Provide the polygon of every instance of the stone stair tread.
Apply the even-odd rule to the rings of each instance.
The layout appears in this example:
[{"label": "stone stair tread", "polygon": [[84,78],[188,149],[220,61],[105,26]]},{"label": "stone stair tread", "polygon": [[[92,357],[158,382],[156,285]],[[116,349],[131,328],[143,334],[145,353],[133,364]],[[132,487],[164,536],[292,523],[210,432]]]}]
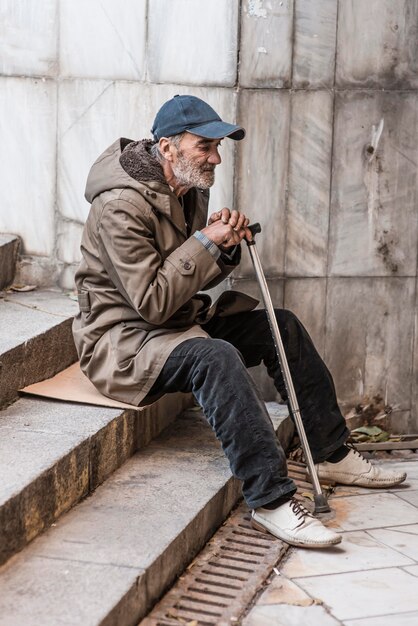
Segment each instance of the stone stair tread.
[{"label": "stone stair tread", "polygon": [[1,246],[16,240],[19,238],[15,235],[4,233],[0,233],[0,246]]},{"label": "stone stair tread", "polygon": [[[226,516],[239,496],[240,488],[238,482],[232,478],[227,461],[218,442],[202,416],[195,411],[187,411],[146,447],[135,454],[88,498],[60,518],[57,523],[0,569],[0,626],[81,624],[85,625],[134,625],[182,570]],[[275,415],[276,424],[284,419]]]},{"label": "stone stair tread", "polygon": [[18,398],[18,390],[28,385],[50,377],[78,360],[72,336],[72,319],[78,308],[77,303],[61,292],[50,290],[36,290],[31,292],[19,292],[5,291],[0,293],[0,407],[9,404]]},{"label": "stone stair tread", "polygon": [[[24,397],[0,413],[0,506],[16,495],[57,462],[106,426],[116,418],[125,412],[120,409],[116,409],[36,398]],[[276,425],[287,415],[287,408],[277,411],[275,403],[267,403],[267,408],[274,407],[269,413]]]},{"label": "stone stair tread", "polygon": [[0,328],[0,355],[31,339],[35,336],[44,333],[64,320],[73,317],[79,309],[77,303],[61,292],[48,290],[40,291],[36,290],[31,292],[3,292],[0,301],[0,314],[2,322]]},{"label": "stone stair tread", "polygon": [[18,493],[50,467],[122,413],[121,410],[32,398],[23,398],[4,410],[0,415],[0,506]]},{"label": "stone stair tread", "polygon": [[148,444],[152,437],[156,436],[191,402],[186,394],[171,394],[163,397],[153,404],[138,411],[107,408],[35,398],[22,398],[0,413],[0,564],[3,563],[100,484],[139,448]]}]

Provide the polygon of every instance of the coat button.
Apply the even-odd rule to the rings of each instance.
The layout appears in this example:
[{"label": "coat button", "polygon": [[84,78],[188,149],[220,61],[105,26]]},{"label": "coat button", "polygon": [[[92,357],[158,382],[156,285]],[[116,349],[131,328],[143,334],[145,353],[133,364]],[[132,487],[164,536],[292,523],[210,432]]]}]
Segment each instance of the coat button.
[{"label": "coat button", "polygon": [[186,261],[183,265],[184,269],[189,270],[191,269],[191,265],[190,262]]}]

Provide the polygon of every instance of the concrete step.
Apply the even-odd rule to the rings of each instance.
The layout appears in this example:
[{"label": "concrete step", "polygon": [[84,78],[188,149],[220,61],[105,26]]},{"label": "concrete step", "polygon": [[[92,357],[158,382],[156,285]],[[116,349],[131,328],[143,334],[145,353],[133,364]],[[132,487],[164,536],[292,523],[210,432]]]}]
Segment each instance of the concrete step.
[{"label": "concrete step", "polygon": [[20,241],[18,237],[14,235],[10,235],[0,234],[0,290],[4,289],[13,283],[16,270],[16,265],[20,243]]},{"label": "concrete step", "polygon": [[21,399],[0,413],[0,564],[3,563],[49,526],[61,515],[90,493],[119,467],[138,449],[148,444],[151,439],[159,434],[185,407],[190,405],[190,396],[182,394],[172,394],[139,411],[112,409],[29,398]]},{"label": "concrete step", "polygon": [[[58,522],[0,569],[0,626],[61,626],[135,626],[190,561],[224,519],[240,496],[240,485],[231,476],[228,464],[218,443],[203,417],[195,411],[187,411],[146,447],[131,458],[88,498],[62,517]],[[282,423],[279,431],[284,439],[289,439],[291,428],[283,416],[286,412],[282,408],[275,411],[274,420]]]},{"label": "concrete step", "polygon": [[17,390],[27,385],[52,376],[77,360],[71,329],[73,316],[78,310],[78,304],[60,291],[35,291],[23,293],[1,292],[0,297],[0,408],[16,400],[18,396]]}]

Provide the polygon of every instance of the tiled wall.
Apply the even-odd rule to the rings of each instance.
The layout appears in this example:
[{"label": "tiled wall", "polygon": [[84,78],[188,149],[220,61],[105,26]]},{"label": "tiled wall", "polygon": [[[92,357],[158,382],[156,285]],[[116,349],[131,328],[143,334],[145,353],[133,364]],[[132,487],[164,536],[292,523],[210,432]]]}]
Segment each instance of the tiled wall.
[{"label": "tiled wall", "polygon": [[[258,245],[275,303],[293,309],[307,326],[334,374],[339,398],[348,405],[379,393],[394,409],[394,425],[400,430],[417,430],[418,370],[417,303],[418,25],[417,0],[125,0],[121,3],[110,0],[0,0],[0,231],[18,233],[23,239],[26,258],[22,267],[21,280],[44,282],[54,280],[71,289],[82,226],[89,207],[82,195],[89,167],[98,154],[118,136],[148,137],[154,113],[162,103],[176,93],[193,93],[208,100],[223,116],[247,127],[247,139],[238,146],[225,141],[222,164],[212,195],[212,207],[237,206],[262,223],[264,229]],[[231,283],[254,294],[258,291],[247,254]],[[266,394],[272,391],[266,379],[256,374]]]}]

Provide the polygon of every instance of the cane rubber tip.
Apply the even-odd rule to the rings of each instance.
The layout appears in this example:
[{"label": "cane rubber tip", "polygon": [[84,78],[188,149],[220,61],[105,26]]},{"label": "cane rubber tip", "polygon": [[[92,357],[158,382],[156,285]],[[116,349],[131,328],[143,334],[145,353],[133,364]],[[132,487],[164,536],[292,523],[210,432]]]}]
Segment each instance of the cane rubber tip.
[{"label": "cane rubber tip", "polygon": [[315,506],[314,513],[316,514],[327,513],[331,511],[326,498],[323,494],[318,494],[320,495],[314,495],[314,500]]}]

